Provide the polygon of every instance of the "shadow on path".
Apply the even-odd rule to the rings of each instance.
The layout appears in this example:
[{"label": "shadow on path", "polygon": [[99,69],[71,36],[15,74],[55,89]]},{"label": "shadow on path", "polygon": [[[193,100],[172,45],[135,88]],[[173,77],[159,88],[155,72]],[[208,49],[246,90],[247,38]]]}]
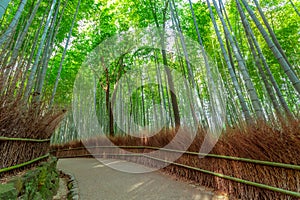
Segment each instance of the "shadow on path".
[{"label": "shadow on path", "polygon": [[138,171],[147,167],[121,160],[105,159],[101,159],[101,162],[95,159],[89,158],[73,158],[71,159],[60,159],[58,163],[58,168],[66,172],[72,173],[74,175],[78,182],[80,197],[83,200],[208,200],[212,199],[212,193],[207,191],[202,191],[186,183],[173,180],[172,178],[159,172],[155,172],[139,174],[134,174],[122,172],[112,169],[105,165],[122,165],[123,168],[133,168]]}]

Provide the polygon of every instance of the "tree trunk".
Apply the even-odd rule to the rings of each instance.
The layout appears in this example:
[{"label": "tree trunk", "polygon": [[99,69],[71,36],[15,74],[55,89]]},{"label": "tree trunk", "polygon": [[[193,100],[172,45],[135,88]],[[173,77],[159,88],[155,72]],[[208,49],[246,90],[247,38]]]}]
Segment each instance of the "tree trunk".
[{"label": "tree trunk", "polygon": [[262,111],[262,107],[259,99],[256,92],[245,65],[245,62],[240,53],[238,47],[235,43],[229,31],[221,13],[215,0],[213,0],[213,3],[215,7],[221,21],[226,35],[224,35],[228,38],[231,45],[233,49],[234,54],[237,60],[239,68],[240,68],[243,78],[244,79],[248,94],[249,94],[252,104],[256,114],[256,117],[259,119],[264,119],[264,115]]},{"label": "tree trunk", "polygon": [[110,78],[109,71],[107,66],[105,66],[104,58],[101,58],[102,62],[102,63],[106,77],[106,84],[104,89],[105,91],[106,96],[105,97],[106,107],[108,115],[109,127],[109,134],[110,136],[114,136],[114,121],[113,117],[112,106],[110,96]]},{"label": "tree trunk", "polygon": [[169,86],[169,90],[171,97],[171,102],[173,110],[174,117],[175,123],[175,129],[177,130],[180,126],[180,117],[178,104],[177,99],[177,97],[175,93],[174,94],[175,90],[173,79],[171,73],[171,72],[168,66],[167,55],[165,49],[165,41],[164,37],[165,31],[166,15],[166,11],[168,6],[168,0],[165,4],[165,7],[163,11],[163,26],[161,31],[161,28],[158,21],[157,14],[153,6],[154,6],[152,1],[150,0],[151,6],[152,7],[151,9],[154,19],[156,26],[160,31],[160,40],[162,49],[161,51],[163,59],[164,68],[167,76],[168,86]]},{"label": "tree trunk", "polygon": [[156,71],[156,75],[158,83],[157,88],[159,92],[159,97],[160,101],[162,101],[160,108],[160,116],[162,120],[163,118],[164,117],[165,117],[166,122],[168,122],[168,120],[167,116],[164,116],[163,116],[163,110],[167,111],[167,106],[166,99],[164,93],[164,87],[163,89],[162,84],[163,84],[161,72],[159,67],[157,59],[157,55],[156,52],[154,52],[155,58]]},{"label": "tree trunk", "polygon": [[[289,66],[291,69],[292,67],[287,58],[287,57],[284,52],[280,44],[279,43],[275,34],[272,27],[269,25],[268,21],[265,16],[260,6],[257,1],[258,0],[254,0],[254,2],[256,6],[257,7],[261,17],[264,23],[267,28],[270,35],[274,43],[278,49],[281,54],[282,55]],[[273,28],[274,26],[272,22],[272,19],[271,17],[271,21]]]},{"label": "tree trunk", "polygon": [[[73,29],[77,16],[81,0],[78,0],[77,6],[76,9],[72,22],[66,43],[64,49],[60,63],[58,71],[56,78],[55,84],[53,89],[51,98],[49,107],[51,108],[54,101],[54,99],[57,89],[61,73],[62,69],[62,67],[66,54],[70,40],[72,33]],[[63,9],[65,8],[66,4],[65,5]]]},{"label": "tree trunk", "polygon": [[30,15],[29,19],[27,21],[26,25],[23,30],[20,36],[17,40],[11,58],[9,66],[10,65],[14,65],[15,62],[18,55],[20,49],[28,32],[28,30],[34,18],[42,0],[39,0],[36,4],[33,10]]},{"label": "tree trunk", "polygon": [[[262,62],[267,72],[269,78],[275,90],[280,102],[284,109],[286,114],[289,118],[293,118],[293,116],[285,100],[284,99],[282,94],[272,74],[264,56],[256,38],[245,15],[244,11],[243,11],[239,2],[240,1],[236,1],[236,2],[241,19],[249,41],[250,42],[252,41],[258,53],[258,56]],[[278,102],[274,96],[272,88],[267,88],[270,87],[266,85],[267,84],[269,85],[267,81],[266,80],[267,79],[264,75],[263,79],[265,79],[265,84],[268,91],[272,102],[274,107],[278,114],[279,113],[280,113],[279,109],[279,105],[275,102]],[[260,63],[257,66],[261,68],[260,61],[255,61]],[[253,49],[254,50],[251,49],[254,54],[255,50]],[[263,69],[259,69],[260,71]]]},{"label": "tree trunk", "polygon": [[243,95],[242,92],[241,88],[238,82],[232,66],[227,53],[225,49],[224,43],[223,43],[220,32],[217,25],[209,0],[207,0],[207,4],[209,8],[210,14],[218,40],[219,41],[222,52],[223,55],[227,65],[231,78],[236,92],[238,96],[239,101],[242,108],[243,113],[248,124],[251,124],[252,122],[251,116],[247,105]]},{"label": "tree trunk", "polygon": [[38,44],[38,40],[40,32],[42,28],[42,25],[46,16],[47,10],[43,15],[42,20],[40,22],[39,27],[35,34],[34,38],[33,42],[34,41],[32,46],[30,55],[28,59],[27,64],[24,71],[22,80],[19,92],[19,97],[23,96],[24,88],[27,77],[27,74],[33,59],[36,48],[36,47]]},{"label": "tree trunk", "polygon": [[242,0],[242,1],[244,5],[251,17],[254,22],[262,35],[266,42],[269,47],[280,64],[284,71],[287,75],[289,79],[292,83],[299,95],[300,93],[300,82],[299,78],[298,78],[290,67],[289,65],[274,43],[270,38],[260,22],[251,9],[248,4],[245,0]]},{"label": "tree trunk", "polygon": [[48,65],[50,58],[52,54],[54,41],[56,36],[54,32],[55,32],[55,26],[58,13],[60,5],[60,0],[58,0],[57,7],[56,5],[56,10],[49,29],[50,29],[50,33],[48,35],[47,42],[44,48],[42,64],[41,63],[42,68],[37,80],[37,87],[35,90],[35,94],[37,94],[35,97],[35,102],[39,102],[42,96],[42,90],[44,83],[48,67]]},{"label": "tree trunk", "polygon": [[[300,17],[300,13],[292,1],[293,0],[289,0],[289,1],[291,4],[293,8],[299,17]],[[1,15],[0,17],[1,19]]]},{"label": "tree trunk", "polygon": [[0,19],[1,19],[6,10],[7,7],[10,1],[11,0],[2,0],[0,3]]},{"label": "tree trunk", "polygon": [[[195,82],[195,79],[194,74],[192,68],[190,64],[189,57],[184,37],[182,33],[181,26],[176,7],[174,0],[171,0],[170,5],[171,14],[173,19],[172,22],[175,26],[176,27],[178,34],[179,32],[181,46],[182,46],[188,73],[188,80],[191,81],[192,85],[192,87],[191,89],[186,81],[186,79],[184,80],[186,89],[188,90],[187,94],[191,97],[189,97],[190,102],[189,104],[191,111],[194,123],[194,124],[197,128],[199,125],[199,121],[196,115],[194,104],[195,106],[194,98],[191,96],[193,89],[198,92],[197,86]],[[178,50],[179,48],[179,46],[176,40],[176,46]],[[185,72],[184,67],[182,63],[182,67]]]},{"label": "tree trunk", "polygon": [[[27,2],[27,0],[22,0],[14,17],[12,21],[6,31],[5,31],[3,35],[1,35],[0,40],[0,46],[2,46],[4,42],[6,42],[11,35],[13,31],[16,26],[17,25],[22,13]],[[5,4],[5,2],[2,3]]]},{"label": "tree trunk", "polygon": [[38,66],[40,60],[40,56],[42,52],[42,51],[45,41],[48,31],[50,25],[50,21],[56,4],[56,0],[53,0],[52,5],[51,3],[51,8],[48,15],[44,29],[41,40],[39,46],[38,51],[36,55],[35,60],[31,68],[31,72],[28,79],[26,88],[24,96],[24,100],[27,101],[30,95],[33,85],[34,77],[35,77]]}]

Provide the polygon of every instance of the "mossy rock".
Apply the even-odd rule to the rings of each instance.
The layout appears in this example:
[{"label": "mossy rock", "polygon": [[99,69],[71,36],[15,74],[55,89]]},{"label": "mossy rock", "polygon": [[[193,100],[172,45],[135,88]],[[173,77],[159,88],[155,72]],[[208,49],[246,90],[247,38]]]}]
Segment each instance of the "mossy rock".
[{"label": "mossy rock", "polygon": [[68,190],[69,189],[73,188],[73,182],[69,182],[67,185]]},{"label": "mossy rock", "polygon": [[56,193],[58,189],[59,185],[59,174],[56,168],[57,160],[56,158],[49,158],[48,162],[44,162],[40,164],[41,165],[33,170],[27,171],[23,176],[19,177],[15,177],[10,180],[7,184],[0,185],[0,200],[10,200],[10,199],[14,200],[18,199],[25,200],[51,200]]},{"label": "mossy rock", "polygon": [[8,183],[10,184],[0,184],[0,199],[7,200],[16,200],[18,195],[18,192],[16,188],[15,188],[13,183]]}]

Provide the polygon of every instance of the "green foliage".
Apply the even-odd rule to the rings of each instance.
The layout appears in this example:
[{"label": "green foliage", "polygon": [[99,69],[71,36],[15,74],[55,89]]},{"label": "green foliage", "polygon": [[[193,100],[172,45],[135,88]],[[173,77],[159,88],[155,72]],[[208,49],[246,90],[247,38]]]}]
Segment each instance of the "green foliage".
[{"label": "green foliage", "polygon": [[13,178],[6,184],[0,184],[0,198],[3,199],[9,199],[7,200],[18,199],[29,200],[34,199],[38,200],[43,199],[52,199],[58,189],[59,177],[57,169],[56,170],[57,159],[51,157],[48,162],[43,162],[38,167],[28,171],[22,176],[17,176]]},{"label": "green foliage", "polygon": [[[158,0],[103,0],[81,0],[79,11],[71,36],[71,40],[63,65],[55,98],[55,105],[70,107],[73,96],[73,86],[77,73],[85,60],[87,55],[100,44],[107,39],[119,33],[124,33],[129,30],[148,27],[148,26],[171,27],[175,29],[168,1]],[[259,2],[265,14],[297,76],[300,76],[300,53],[299,36],[300,30],[299,17],[289,2],[284,0],[268,0]],[[153,65],[164,62],[160,51],[150,48],[144,48],[122,55],[120,59],[114,61],[107,67],[107,73],[99,72],[97,82],[97,104],[98,114],[102,113],[107,123],[106,96],[107,86],[110,90],[110,98],[119,79],[128,72],[139,69],[138,65]],[[237,106],[236,101],[236,92],[233,87],[216,35],[213,28],[207,4],[203,1],[193,1],[193,7],[200,34],[206,51],[211,59],[212,66],[216,66],[226,87],[224,93],[233,95],[229,100],[230,108]],[[58,19],[54,27],[57,31],[55,38],[50,38],[54,40],[53,51],[50,57],[45,84],[43,90],[44,100],[50,100],[56,80],[65,46],[76,9],[77,1],[67,0],[59,0],[59,6]],[[231,33],[234,37],[244,59],[248,72],[260,99],[265,106],[269,103],[269,99],[250,50],[236,5],[235,0],[229,0],[224,3],[227,17],[232,29]],[[300,108],[296,106],[298,97],[270,49],[248,15],[246,13],[248,19],[273,75],[290,107],[295,112]],[[166,107],[171,111],[169,94],[166,88],[160,93],[155,86],[145,85],[134,92],[130,98],[133,103],[132,109],[142,111],[134,118],[139,118],[153,108],[153,103],[161,104],[164,97]],[[41,40],[42,32],[44,28],[47,15],[51,5],[52,0],[43,0],[29,30],[21,50],[26,61],[31,57],[35,57],[37,50],[31,48]],[[187,1],[174,0],[182,34],[198,42],[198,39],[190,7]],[[206,105],[209,100],[209,93],[206,81],[206,75],[201,66],[191,66],[195,82],[200,87],[199,96]],[[26,23],[37,0],[28,0],[12,39],[16,42]],[[167,57],[170,69],[175,69],[186,77],[188,73],[185,58],[175,58],[174,53],[179,49],[172,52],[167,52]],[[19,2],[11,1],[4,17],[0,23],[0,34],[4,32],[13,18],[14,14],[18,8]],[[243,93],[251,111],[251,104],[249,100],[243,78],[237,64],[237,60],[232,51],[232,46],[225,49],[233,55],[232,65]],[[25,63],[20,73],[26,77],[33,60]],[[220,20],[216,17],[223,41],[226,42]],[[192,59],[198,56],[201,52],[194,52],[189,55]],[[149,70],[146,75],[154,78],[157,74]],[[254,4],[250,3],[253,10],[259,16],[257,9]],[[7,43],[6,48],[14,48],[14,43]],[[295,6],[299,9],[300,3],[294,2]],[[226,19],[225,12],[221,11]],[[163,66],[159,70],[164,71]],[[177,42],[180,47],[179,38]],[[29,68],[27,73],[25,67]],[[216,15],[215,7],[213,11]],[[40,68],[43,62],[39,64]],[[142,100],[144,104],[142,109]],[[35,36],[40,31],[39,35]]]},{"label": "green foliage", "polygon": [[[211,20],[207,6],[204,2],[198,1],[199,2],[193,4],[193,8],[194,10],[197,23],[199,29],[200,35],[204,43],[204,46],[209,46],[210,44],[210,38],[212,34],[211,26],[212,26]],[[185,3],[183,9],[179,10],[179,15],[182,16],[181,21],[182,26],[182,30],[185,34],[191,38],[196,41],[198,41],[196,30],[194,24],[189,5]]]}]

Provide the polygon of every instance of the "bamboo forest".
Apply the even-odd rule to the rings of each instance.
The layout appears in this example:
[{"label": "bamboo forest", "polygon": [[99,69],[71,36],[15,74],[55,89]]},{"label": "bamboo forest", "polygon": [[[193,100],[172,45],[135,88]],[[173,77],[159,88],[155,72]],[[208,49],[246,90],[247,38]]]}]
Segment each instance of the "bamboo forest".
[{"label": "bamboo forest", "polygon": [[19,199],[88,199],[123,200],[146,199],[182,200],[231,199],[300,199],[300,1],[294,0],[92,0],[0,0],[0,200]]}]

